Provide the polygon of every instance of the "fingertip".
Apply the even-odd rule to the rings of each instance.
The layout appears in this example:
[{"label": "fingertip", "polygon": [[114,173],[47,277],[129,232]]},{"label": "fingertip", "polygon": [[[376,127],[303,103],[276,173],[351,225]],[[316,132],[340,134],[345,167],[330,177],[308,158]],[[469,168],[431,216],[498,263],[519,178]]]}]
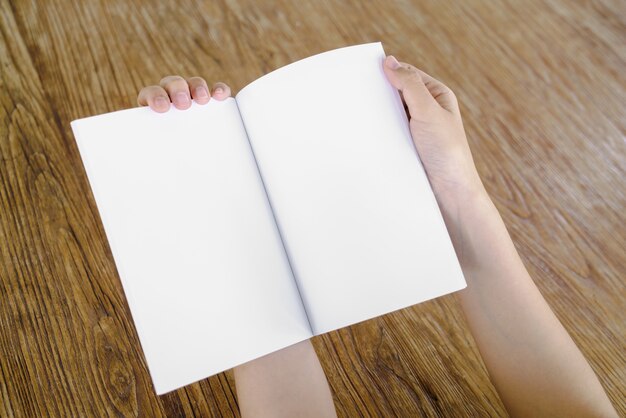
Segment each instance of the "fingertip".
[{"label": "fingertip", "polygon": [[207,104],[210,100],[211,96],[206,82],[203,77],[195,76],[187,79],[188,87],[191,94],[191,98],[198,104]]},{"label": "fingertip", "polygon": [[387,59],[386,58],[383,68],[383,72],[384,72],[387,79],[393,87],[397,89],[401,89],[402,85],[401,84],[401,74],[397,71],[396,70],[391,68],[387,63]]},{"label": "fingertip", "polygon": [[150,103],[150,107],[155,111],[159,113],[163,113],[168,111],[170,107],[170,101],[166,98],[163,96],[156,96]]},{"label": "fingertip", "polygon": [[392,55],[390,55],[386,57],[385,61],[385,65],[389,68],[393,70],[399,69],[401,65],[400,64],[396,58]]},{"label": "fingertip", "polygon": [[204,86],[200,86],[196,87],[193,93],[193,99],[199,104],[204,104],[208,103],[211,97],[206,87]]},{"label": "fingertip", "polygon": [[226,99],[227,97],[224,93],[223,89],[219,88],[217,88],[213,93],[212,97],[219,101],[222,101]]},{"label": "fingertip", "polygon": [[212,93],[212,97],[220,101],[222,101],[230,97],[231,93],[230,87],[224,83],[218,82],[213,87]]}]

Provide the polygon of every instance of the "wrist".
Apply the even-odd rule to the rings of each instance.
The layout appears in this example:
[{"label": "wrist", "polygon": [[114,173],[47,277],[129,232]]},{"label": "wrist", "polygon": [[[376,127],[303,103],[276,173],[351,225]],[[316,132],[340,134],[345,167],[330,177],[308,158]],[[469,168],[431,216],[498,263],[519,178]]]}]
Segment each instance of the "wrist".
[{"label": "wrist", "polygon": [[433,191],[441,211],[450,214],[456,214],[459,208],[466,205],[468,201],[472,201],[488,197],[475,165],[468,145],[463,143],[453,147],[449,147],[444,151],[438,152],[434,157],[425,152],[420,156],[429,179]]},{"label": "wrist", "polygon": [[476,229],[481,227],[487,219],[495,219],[491,211],[497,211],[481,181],[479,180],[460,188],[449,189],[444,193],[435,193],[438,204],[447,229],[462,267],[467,260],[465,260],[471,252],[466,246],[471,246],[471,238],[477,232]]},{"label": "wrist", "polygon": [[461,216],[464,211],[470,206],[490,199],[482,182],[475,169],[466,171],[469,173],[464,174],[454,181],[449,181],[445,184],[432,184],[433,192],[443,216],[447,218],[446,224],[449,220],[455,224],[448,227],[456,226],[462,221]]}]

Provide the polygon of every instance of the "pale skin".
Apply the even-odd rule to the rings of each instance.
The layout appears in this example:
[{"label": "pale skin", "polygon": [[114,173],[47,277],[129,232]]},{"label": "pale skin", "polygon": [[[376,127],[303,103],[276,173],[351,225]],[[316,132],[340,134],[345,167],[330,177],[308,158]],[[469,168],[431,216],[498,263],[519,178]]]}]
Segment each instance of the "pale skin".
[{"label": "pale skin", "polygon": [[[493,383],[510,416],[561,416],[618,417],[592,368],[553,313],[526,270],[498,212],[488,195],[476,170],[465,133],[456,96],[447,86],[417,68],[388,56],[384,63],[384,70],[391,84],[400,91],[408,110],[412,137],[433,189],[467,281],[467,288],[457,293],[460,304]],[[234,368],[238,398],[242,416],[267,417],[332,417],[336,415],[329,386],[311,342],[308,340]],[[201,77],[184,78],[177,76],[164,77],[159,86],[144,87],[139,94],[138,103],[159,112],[167,112],[171,103],[178,109],[188,109],[193,99],[200,104],[231,97],[231,89],[225,83],[215,83],[210,90]]]}]

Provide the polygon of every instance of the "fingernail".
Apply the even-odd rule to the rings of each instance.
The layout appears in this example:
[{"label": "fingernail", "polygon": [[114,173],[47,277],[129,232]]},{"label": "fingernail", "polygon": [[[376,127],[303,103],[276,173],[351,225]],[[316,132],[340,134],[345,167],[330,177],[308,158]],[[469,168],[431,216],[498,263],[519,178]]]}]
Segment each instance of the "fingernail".
[{"label": "fingernail", "polygon": [[196,98],[205,99],[209,97],[209,96],[208,92],[206,88],[202,86],[200,86],[195,89],[195,96]]},{"label": "fingernail", "polygon": [[186,106],[190,104],[190,100],[189,95],[183,92],[180,92],[175,95],[175,104],[178,106]]},{"label": "fingernail", "polygon": [[221,87],[216,87],[214,91],[215,94],[222,94],[224,91],[225,90]]},{"label": "fingernail", "polygon": [[160,109],[167,109],[165,108],[169,107],[169,100],[162,96],[159,96],[155,98],[154,103],[155,108]]},{"label": "fingernail", "polygon": [[387,57],[387,66],[392,69],[398,69],[400,66],[400,64],[394,56],[391,55]]}]

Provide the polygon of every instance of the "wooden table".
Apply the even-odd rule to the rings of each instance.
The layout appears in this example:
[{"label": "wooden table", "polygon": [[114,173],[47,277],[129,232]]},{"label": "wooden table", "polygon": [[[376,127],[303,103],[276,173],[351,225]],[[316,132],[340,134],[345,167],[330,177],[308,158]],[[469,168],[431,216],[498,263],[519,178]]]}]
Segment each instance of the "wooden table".
[{"label": "wooden table", "polygon": [[[585,354],[621,414],[626,414],[626,318],[625,314],[626,242],[626,10],[622,1],[465,1],[277,1],[69,1],[0,1],[0,416],[238,416],[234,381],[229,371],[159,398],[154,393],[136,333],[69,125],[72,119],[135,106],[137,90],[169,74],[202,75],[211,81],[226,80],[237,89],[272,69],[318,52],[352,44],[382,40],[387,52],[420,67],[447,83],[458,94],[476,164],[529,270],[555,312]],[[506,414],[485,370],[453,295],[313,339],[328,377],[340,416],[502,416]]]}]

